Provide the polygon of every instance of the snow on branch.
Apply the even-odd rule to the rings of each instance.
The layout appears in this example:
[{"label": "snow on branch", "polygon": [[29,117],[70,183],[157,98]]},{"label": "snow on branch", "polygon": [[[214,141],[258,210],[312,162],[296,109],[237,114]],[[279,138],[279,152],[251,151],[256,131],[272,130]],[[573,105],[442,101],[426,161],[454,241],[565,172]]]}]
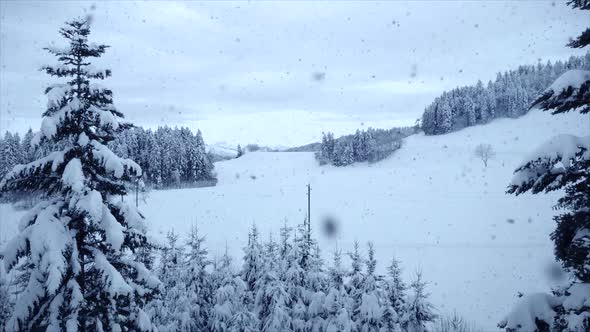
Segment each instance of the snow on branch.
[{"label": "snow on branch", "polygon": [[590,71],[586,70],[575,69],[567,71],[563,74],[533,102],[532,107],[538,106],[545,110],[552,110],[552,114],[564,113],[573,110],[577,110],[584,114],[590,112]]},{"label": "snow on branch", "polygon": [[125,280],[118,270],[114,267],[113,267],[109,261],[102,252],[96,249],[92,249],[92,253],[94,257],[95,263],[94,268],[102,272],[102,277],[106,285],[108,285],[108,291],[111,296],[121,295],[125,295],[130,294],[133,290],[129,284]]},{"label": "snow on branch", "polygon": [[562,300],[560,298],[544,293],[534,293],[520,299],[513,309],[497,326],[508,331],[537,331],[537,324],[543,322],[546,324],[551,325],[556,314],[554,308],[562,304]]},{"label": "snow on branch", "polygon": [[95,159],[103,165],[108,172],[112,172],[116,178],[120,178],[124,175],[126,171],[130,172],[136,176],[141,176],[142,171],[139,165],[133,161],[129,159],[120,158],[114,153],[106,146],[102,144],[95,140],[92,140],[90,144],[93,146],[93,154]]},{"label": "snow on branch", "polygon": [[[4,177],[0,182],[0,190],[3,190],[14,182],[28,177],[37,175],[43,170],[51,167],[51,172],[55,172],[60,165],[63,164],[65,154],[69,152],[70,148],[59,151],[53,152],[45,157],[24,165],[17,165],[8,173]],[[46,173],[44,176],[48,176]]]},{"label": "snow on branch", "polygon": [[534,194],[544,190],[548,192],[554,190],[561,188],[567,180],[568,173],[580,162],[590,159],[590,136],[579,137],[574,135],[562,134],[552,138],[534,151],[516,170],[508,191],[511,193],[521,194],[531,189]]}]

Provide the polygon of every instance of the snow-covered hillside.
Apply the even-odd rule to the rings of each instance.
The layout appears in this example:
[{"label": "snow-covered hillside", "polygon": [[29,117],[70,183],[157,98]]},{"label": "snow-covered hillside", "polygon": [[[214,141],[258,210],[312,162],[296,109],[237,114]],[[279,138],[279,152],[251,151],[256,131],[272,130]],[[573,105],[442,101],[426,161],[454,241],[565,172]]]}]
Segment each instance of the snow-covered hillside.
[{"label": "snow-covered hillside", "polygon": [[[504,193],[516,166],[539,144],[558,133],[587,134],[590,124],[587,117],[574,114],[554,116],[537,110],[521,118],[496,120],[492,123],[441,136],[414,135],[406,139],[402,148],[391,157],[376,164],[358,164],[343,168],[317,165],[312,153],[248,153],[242,158],[216,163],[219,182],[216,187],[151,192],[147,202],[140,205],[156,238],[162,238],[170,228],[184,235],[195,221],[207,236],[207,243],[213,254],[223,252],[226,244],[235,257],[241,257],[241,248],[247,241],[247,229],[255,221],[262,233],[277,232],[284,220],[293,225],[302,221],[306,212],[306,183],[312,186],[311,216],[316,235],[319,239],[326,258],[336,246],[346,251],[350,249],[354,240],[375,242],[380,272],[394,254],[401,260],[408,278],[418,269],[423,270],[434,303],[442,313],[456,310],[487,330],[492,329],[516,300],[516,292],[544,291],[552,280],[544,273],[553,261],[552,248],[548,236],[554,227],[551,208],[558,194],[512,197]],[[21,213],[6,205],[0,205],[0,241],[16,231],[15,221]],[[475,146],[481,143],[490,143],[497,154],[486,167],[474,155]],[[338,231],[336,237],[326,237],[321,230],[326,217],[337,221]]]}]

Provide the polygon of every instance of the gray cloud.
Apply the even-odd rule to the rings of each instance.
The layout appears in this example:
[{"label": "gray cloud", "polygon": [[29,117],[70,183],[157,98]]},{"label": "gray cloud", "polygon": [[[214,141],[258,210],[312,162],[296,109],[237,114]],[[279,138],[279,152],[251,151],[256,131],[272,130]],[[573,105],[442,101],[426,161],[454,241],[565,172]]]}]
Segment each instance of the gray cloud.
[{"label": "gray cloud", "polygon": [[[294,110],[345,115],[368,121],[386,118],[401,123],[411,123],[435,95],[446,89],[494,78],[497,71],[509,69],[521,64],[564,58],[576,52],[563,46],[568,38],[580,32],[586,25],[585,13],[573,10],[560,3],[542,2],[489,2],[318,2],[203,2],[98,2],[93,12],[93,40],[113,46],[97,64],[112,67],[114,76],[104,83],[114,90],[117,104],[132,122],[148,125],[189,123],[198,127],[200,119],[206,119],[212,129],[215,117],[226,120],[228,116],[254,114],[258,120],[260,113]],[[90,2],[23,2],[0,2],[1,18],[0,130],[23,130],[37,124],[45,103],[42,91],[51,80],[36,70],[43,64],[53,60],[40,49],[51,42],[61,43],[57,30],[65,20],[89,12]],[[324,75],[322,79],[313,79],[316,72]],[[221,121],[218,130],[225,130]]]}]

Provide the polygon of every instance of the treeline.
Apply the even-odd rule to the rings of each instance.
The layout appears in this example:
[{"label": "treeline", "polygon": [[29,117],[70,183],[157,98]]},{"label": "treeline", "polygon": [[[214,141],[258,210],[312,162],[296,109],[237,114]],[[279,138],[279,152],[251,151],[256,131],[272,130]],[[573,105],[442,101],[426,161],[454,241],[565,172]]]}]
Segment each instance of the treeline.
[{"label": "treeline", "polygon": [[385,276],[376,274],[376,261],[372,244],[368,244],[366,255],[361,253],[359,245],[355,244],[353,251],[347,254],[350,259],[350,266],[344,266],[341,250],[334,252],[329,267],[323,262],[317,242],[310,234],[305,224],[299,225],[295,230],[285,224],[280,230],[278,243],[270,236],[267,241],[262,241],[255,225],[250,229],[240,268],[227,252],[220,258],[212,260],[204,243],[204,239],[194,226],[183,244],[178,235],[170,231],[167,236],[167,242],[158,252],[158,258],[146,256],[145,264],[154,270],[162,283],[160,296],[148,305],[147,311],[160,331],[421,331],[436,318],[425,288],[426,284],[419,273],[409,286],[402,280],[399,262],[392,258]]},{"label": "treeline", "polygon": [[[122,131],[115,140],[108,144],[109,148],[119,156],[133,160],[141,166],[143,173],[142,180],[149,186],[157,188],[164,188],[190,186],[202,186],[215,185],[217,180],[214,171],[214,167],[210,157],[207,153],[205,144],[200,131],[195,134],[188,128],[172,128],[165,126],[154,131],[140,127],[135,127]],[[30,144],[36,134],[30,128],[22,139],[18,133],[5,132],[4,138],[0,138],[0,150],[2,154],[0,161],[0,179],[17,164],[26,164],[42,157],[58,148],[47,144],[34,145]]]},{"label": "treeline", "polygon": [[322,141],[315,155],[316,159],[322,164],[331,164],[337,166],[345,166],[357,162],[376,162],[385,158],[401,147],[402,139],[417,132],[418,127],[400,127],[402,128],[382,129],[369,128],[366,130],[358,130],[352,135],[346,135],[335,139],[332,132],[322,133]]},{"label": "treeline", "polygon": [[165,127],[159,127],[154,131],[140,127],[135,127],[125,131],[109,144],[112,151],[120,157],[132,159],[140,165],[143,171],[143,177],[145,182],[158,188],[163,188],[187,186],[198,186],[215,185],[217,181],[215,176],[213,163],[207,153],[205,144],[200,129],[195,134],[187,127],[175,128]]},{"label": "treeline", "polygon": [[536,97],[559,76],[569,69],[590,69],[590,52],[582,57],[571,56],[568,61],[533,65],[521,66],[517,69],[497,74],[495,81],[489,81],[486,86],[479,80],[475,86],[460,87],[444,93],[435,99],[433,103],[427,106],[422,116],[421,125],[422,130],[428,135],[435,135],[447,133],[478,124],[486,123],[495,118],[506,117],[516,118],[527,113],[531,102]]}]

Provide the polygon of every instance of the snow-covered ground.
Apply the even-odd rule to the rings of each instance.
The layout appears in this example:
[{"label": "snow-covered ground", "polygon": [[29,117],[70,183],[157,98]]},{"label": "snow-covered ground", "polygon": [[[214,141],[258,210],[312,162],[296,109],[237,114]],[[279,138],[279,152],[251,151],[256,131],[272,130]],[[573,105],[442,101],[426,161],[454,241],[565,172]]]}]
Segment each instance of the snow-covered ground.
[{"label": "snow-covered ground", "polygon": [[[564,133],[585,135],[590,127],[587,117],[575,114],[553,116],[539,111],[533,111],[520,119],[499,119],[490,124],[473,127],[442,136],[415,135],[406,139],[402,148],[387,160],[374,164],[358,164],[344,168],[317,165],[311,153],[248,153],[242,158],[216,163],[219,182],[216,187],[178,190],[153,191],[141,206],[154,237],[162,239],[169,228],[186,235],[191,224],[197,222],[213,255],[222,253],[226,245],[235,257],[241,257],[241,247],[246,243],[248,227],[255,221],[265,239],[271,231],[276,234],[285,219],[291,226],[302,221],[306,212],[306,183],[312,184],[311,207],[312,224],[328,262],[332,250],[337,246],[345,251],[350,249],[354,240],[374,242],[381,272],[393,254],[401,258],[408,280],[418,268],[423,271],[434,303],[442,313],[457,311],[487,330],[493,330],[516,300],[516,292],[546,291],[553,281],[546,272],[553,262],[552,248],[548,236],[554,227],[552,206],[559,194],[511,196],[504,194],[514,169],[530,151],[553,135]],[[23,212],[15,212],[9,205],[0,205],[0,241],[16,231],[15,221]],[[475,146],[480,143],[490,143],[497,153],[485,169],[482,161],[474,156]],[[321,232],[325,219],[337,220],[338,230],[336,237],[328,237]]]}]

